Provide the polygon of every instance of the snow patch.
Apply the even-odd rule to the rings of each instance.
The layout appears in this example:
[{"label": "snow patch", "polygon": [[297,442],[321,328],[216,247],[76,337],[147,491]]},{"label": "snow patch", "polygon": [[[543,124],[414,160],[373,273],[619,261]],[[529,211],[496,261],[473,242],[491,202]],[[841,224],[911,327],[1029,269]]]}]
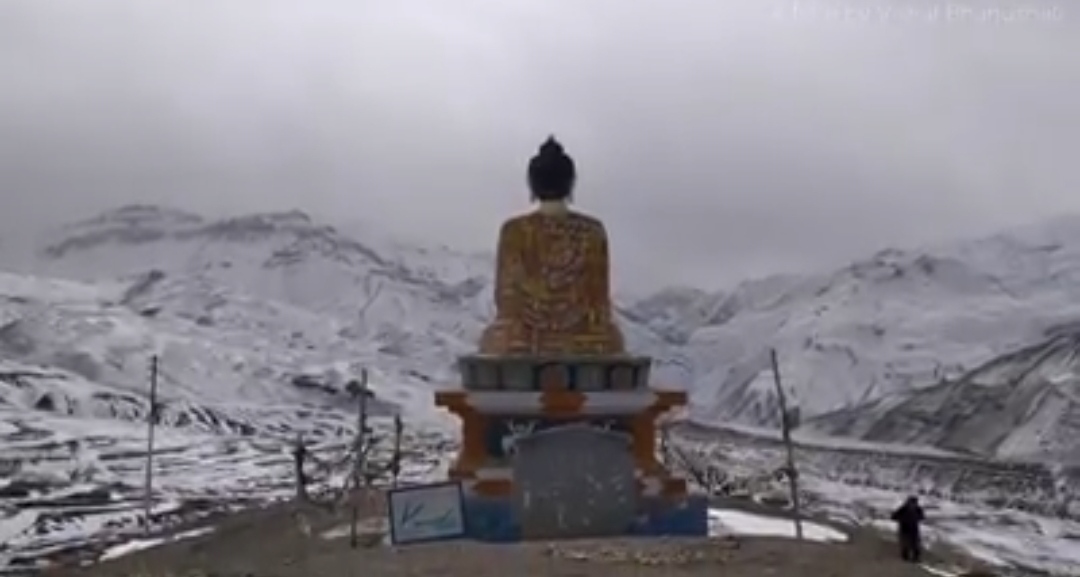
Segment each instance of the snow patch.
[{"label": "snow patch", "polygon": [[[710,536],[732,535],[751,536],[763,536],[793,538],[797,537],[793,520],[781,519],[729,509],[710,509],[708,513],[710,529]],[[804,539],[821,542],[845,542],[849,539],[845,533],[830,527],[803,520],[802,525]]]},{"label": "snow patch", "polygon": [[148,539],[136,539],[112,546],[104,551],[99,558],[100,561],[114,559],[140,551],[159,546],[163,544],[176,542],[197,537],[211,533],[214,529],[208,527],[188,531],[165,537]]}]

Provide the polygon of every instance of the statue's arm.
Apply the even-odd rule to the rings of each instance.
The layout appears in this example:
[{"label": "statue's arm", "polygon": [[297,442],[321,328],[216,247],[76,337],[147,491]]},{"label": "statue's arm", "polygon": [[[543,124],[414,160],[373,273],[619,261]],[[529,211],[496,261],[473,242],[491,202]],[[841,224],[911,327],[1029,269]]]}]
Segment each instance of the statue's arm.
[{"label": "statue's arm", "polygon": [[596,247],[597,256],[600,269],[598,276],[597,298],[601,299],[601,303],[605,304],[610,303],[611,294],[610,271],[610,263],[609,244],[606,229],[602,224],[598,224]]}]

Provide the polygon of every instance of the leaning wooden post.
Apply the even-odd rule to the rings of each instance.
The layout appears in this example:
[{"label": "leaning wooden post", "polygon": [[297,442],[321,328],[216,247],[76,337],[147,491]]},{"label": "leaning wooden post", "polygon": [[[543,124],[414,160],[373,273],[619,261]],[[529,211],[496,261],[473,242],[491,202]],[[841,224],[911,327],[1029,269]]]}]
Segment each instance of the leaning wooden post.
[{"label": "leaning wooden post", "polygon": [[786,467],[793,509],[796,534],[798,540],[803,540],[803,532],[798,485],[798,474],[795,466],[793,442],[791,436],[791,421],[782,384],[779,370],[776,349],[770,349],[770,356],[775,385],[781,409],[781,424],[783,439],[786,450]]}]

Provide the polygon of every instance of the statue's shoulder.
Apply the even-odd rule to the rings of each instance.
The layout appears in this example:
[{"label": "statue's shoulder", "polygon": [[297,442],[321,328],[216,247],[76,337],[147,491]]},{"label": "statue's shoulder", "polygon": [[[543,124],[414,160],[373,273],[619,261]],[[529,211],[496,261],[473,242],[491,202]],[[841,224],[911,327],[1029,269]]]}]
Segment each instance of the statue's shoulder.
[{"label": "statue's shoulder", "polygon": [[601,220],[587,214],[575,211],[570,211],[567,217],[574,219],[581,227],[595,232],[599,234],[606,234],[604,225]]},{"label": "statue's shoulder", "polygon": [[513,216],[504,221],[503,227],[513,227],[520,226],[533,218],[533,213],[524,213],[517,215]]},{"label": "statue's shoulder", "polygon": [[[552,217],[534,211],[509,218],[502,224],[501,231],[502,236],[512,235],[523,230],[541,226],[543,222]],[[577,229],[601,234],[605,234],[605,227],[599,219],[577,211],[570,211],[558,217],[570,221]]]},{"label": "statue's shoulder", "polygon": [[523,214],[514,216],[504,221],[500,229],[500,233],[504,236],[510,234],[523,228],[529,226],[530,214]]}]

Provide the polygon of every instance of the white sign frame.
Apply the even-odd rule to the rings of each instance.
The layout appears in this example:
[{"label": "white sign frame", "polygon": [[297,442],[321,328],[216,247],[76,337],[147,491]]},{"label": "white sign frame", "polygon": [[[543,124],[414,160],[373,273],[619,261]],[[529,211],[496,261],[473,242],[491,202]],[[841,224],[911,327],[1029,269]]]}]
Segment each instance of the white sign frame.
[{"label": "white sign frame", "polygon": [[439,483],[401,487],[388,491],[388,510],[391,544],[399,545],[451,540],[463,538],[467,531],[464,501],[464,491],[460,482],[445,482]]}]

